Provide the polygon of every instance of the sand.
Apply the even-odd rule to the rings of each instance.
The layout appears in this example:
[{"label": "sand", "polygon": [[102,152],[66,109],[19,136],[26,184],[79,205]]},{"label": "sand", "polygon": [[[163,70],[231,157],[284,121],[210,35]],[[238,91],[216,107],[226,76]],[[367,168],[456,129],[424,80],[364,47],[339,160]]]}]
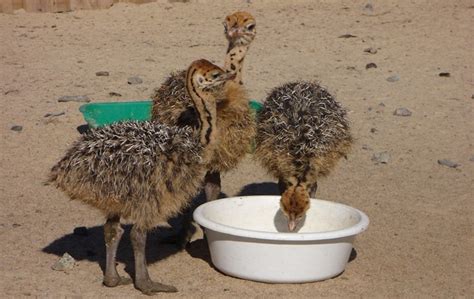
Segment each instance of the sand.
[{"label": "sand", "polygon": [[[294,79],[318,80],[329,89],[349,111],[355,142],[353,151],[346,161],[341,161],[330,177],[320,182],[318,197],[351,205],[367,213],[371,221],[369,229],[356,239],[357,256],[337,278],[315,283],[280,285],[251,282],[223,275],[211,266],[206,243],[198,238],[187,250],[177,251],[173,245],[159,243],[159,230],[150,236],[147,248],[150,274],[153,278],[176,286],[180,291],[169,297],[374,297],[383,298],[406,297],[473,297],[474,131],[473,125],[474,85],[473,17],[474,7],[471,1],[371,1],[372,9],[364,8],[368,1],[276,1],[243,1],[193,1],[185,3],[118,4],[107,10],[79,11],[59,14],[18,12],[12,15],[0,14],[0,177],[0,297],[36,296],[41,297],[142,297],[132,286],[105,288],[101,284],[105,253],[102,234],[103,219],[98,211],[68,199],[64,194],[43,183],[49,169],[79,135],[76,128],[85,123],[78,109],[81,103],[58,103],[58,97],[70,95],[86,95],[94,102],[146,99],[170,71],[185,68],[193,59],[204,58],[223,64],[226,45],[221,22],[225,15],[241,8],[256,15],[258,35],[246,58],[244,80],[252,98],[262,100],[272,87]],[[259,192],[275,192],[275,182],[249,155],[236,170],[223,176],[223,191],[228,197],[250,189]],[[127,235],[119,250],[119,272],[125,275],[132,267],[132,255]],[[77,259],[77,265],[68,272],[55,271],[50,268],[65,251]],[[389,162],[376,164],[371,158],[379,152],[388,152]],[[73,235],[73,229],[82,226],[88,227],[88,236]],[[129,85],[126,80],[134,75],[143,78],[143,84]],[[406,108],[413,113],[405,117],[392,114],[398,108]],[[448,159],[460,165],[455,168],[440,165],[439,159]],[[97,77],[97,71],[109,71],[109,76]],[[378,50],[374,55],[363,51],[369,47]],[[10,130],[13,125],[23,126],[21,131]],[[387,82],[390,76],[398,76],[399,81]],[[109,92],[121,93],[122,97],[110,97]],[[375,63],[377,68],[366,69],[367,63]],[[441,72],[450,72],[450,77],[439,77]],[[48,113],[61,113],[65,115],[45,117]],[[356,37],[338,38],[347,33]]]}]

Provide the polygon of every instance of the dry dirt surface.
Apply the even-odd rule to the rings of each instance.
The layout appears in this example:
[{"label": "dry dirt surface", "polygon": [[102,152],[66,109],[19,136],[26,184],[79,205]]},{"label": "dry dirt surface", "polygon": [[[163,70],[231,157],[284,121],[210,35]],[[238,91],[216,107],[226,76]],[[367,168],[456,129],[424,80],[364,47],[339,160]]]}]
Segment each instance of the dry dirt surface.
[{"label": "dry dirt surface", "polygon": [[[160,243],[160,229],[150,236],[147,248],[150,274],[156,280],[175,285],[180,291],[168,297],[373,297],[384,298],[407,297],[474,297],[473,282],[473,199],[474,141],[473,112],[474,98],[473,1],[398,1],[392,0],[368,1],[299,1],[220,1],[160,2],[140,5],[118,4],[107,10],[81,11],[60,14],[19,12],[0,15],[0,253],[0,297],[142,297],[131,285],[108,289],[101,284],[105,252],[102,233],[103,217],[95,209],[69,200],[61,192],[43,184],[49,169],[79,135],[77,127],[85,123],[78,109],[81,103],[57,101],[62,96],[86,95],[94,102],[146,99],[170,71],[185,68],[193,59],[204,58],[223,64],[226,47],[222,24],[225,15],[239,9],[250,11],[257,19],[258,35],[247,56],[245,67],[245,83],[252,98],[262,100],[272,87],[294,79],[319,80],[348,109],[355,139],[353,152],[328,178],[320,182],[318,197],[351,205],[367,213],[371,221],[369,229],[357,238],[355,245],[357,256],[340,276],[323,282],[281,285],[252,282],[226,276],[212,267],[206,243],[200,238],[184,251],[177,251],[173,245]],[[274,181],[249,156],[236,170],[223,176],[223,191],[227,196],[276,191]],[[119,272],[124,275],[131,271],[133,258],[127,235],[118,251]],[[65,251],[76,259],[76,266],[67,272],[50,269]],[[393,115],[397,108],[409,109],[411,116]],[[143,84],[127,84],[127,78],[139,76]],[[447,159],[457,165],[441,165],[438,160]],[[95,76],[98,71],[108,71],[110,76]],[[88,229],[74,232],[74,228],[82,226]],[[122,97],[110,96],[110,92],[120,93]],[[372,62],[378,67],[365,68]]]}]

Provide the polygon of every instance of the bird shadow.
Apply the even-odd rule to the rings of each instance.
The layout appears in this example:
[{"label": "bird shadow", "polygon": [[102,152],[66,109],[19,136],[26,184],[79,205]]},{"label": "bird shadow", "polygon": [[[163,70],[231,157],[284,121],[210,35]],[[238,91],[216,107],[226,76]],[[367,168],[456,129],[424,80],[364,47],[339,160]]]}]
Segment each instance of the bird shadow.
[{"label": "bird shadow", "polygon": [[89,131],[90,129],[89,125],[87,124],[82,124],[84,125],[80,125],[75,129],[79,132],[78,133],[82,135],[83,134]]},{"label": "bird shadow", "polygon": [[243,196],[264,195],[279,195],[281,194],[279,190],[278,184],[273,182],[265,182],[261,183],[255,183],[249,184],[245,186],[241,189],[237,195],[238,196]]},{"label": "bird shadow", "polygon": [[[105,272],[105,261],[106,257],[103,226],[95,226],[87,228],[81,227],[79,235],[76,231],[80,228],[76,228],[75,232],[63,236],[55,240],[41,250],[46,253],[61,256],[65,253],[69,254],[77,261],[87,260],[93,262],[97,262],[101,269]],[[174,228],[170,228],[158,228],[148,233],[146,248],[146,257],[147,263],[154,263],[166,258],[178,252],[180,249],[173,245],[160,242],[173,232]],[[130,238],[130,233],[131,225],[122,225],[125,231],[119,245],[117,252],[116,261],[125,264],[125,271],[132,277],[134,277],[134,258]]]},{"label": "bird shadow", "polygon": [[[79,261],[86,260],[98,263],[103,272],[105,269],[106,256],[103,225],[85,228],[86,227],[76,227],[74,231],[55,240],[41,250],[46,253],[61,256],[65,253],[70,254],[75,260]],[[157,262],[179,252],[183,249],[176,241],[176,237],[189,228],[188,225],[192,219],[192,214],[195,208],[205,201],[205,197],[203,192],[192,200],[189,206],[180,214],[172,218],[168,222],[171,227],[158,227],[147,233],[146,254],[146,259],[148,264]],[[117,251],[116,261],[125,265],[125,271],[132,277],[134,277],[134,257],[130,237],[130,231],[133,225],[122,225],[124,232]]]}]

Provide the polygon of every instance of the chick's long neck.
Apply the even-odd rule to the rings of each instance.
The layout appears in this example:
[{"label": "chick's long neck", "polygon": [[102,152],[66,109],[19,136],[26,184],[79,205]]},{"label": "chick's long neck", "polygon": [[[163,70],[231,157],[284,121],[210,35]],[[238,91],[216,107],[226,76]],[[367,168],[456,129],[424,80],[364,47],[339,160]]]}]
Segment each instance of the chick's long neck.
[{"label": "chick's long neck", "polygon": [[216,127],[216,106],[214,97],[212,94],[203,91],[196,86],[193,79],[196,69],[191,69],[187,75],[187,82],[186,87],[189,94],[194,104],[196,112],[198,116],[200,124],[199,130],[200,136],[200,141],[203,146],[207,147],[215,143]]},{"label": "chick's long neck", "polygon": [[231,72],[236,73],[236,77],[233,80],[234,82],[243,85],[242,76],[242,69],[245,57],[249,47],[249,45],[236,45],[231,42],[229,42],[224,68],[227,72]]}]

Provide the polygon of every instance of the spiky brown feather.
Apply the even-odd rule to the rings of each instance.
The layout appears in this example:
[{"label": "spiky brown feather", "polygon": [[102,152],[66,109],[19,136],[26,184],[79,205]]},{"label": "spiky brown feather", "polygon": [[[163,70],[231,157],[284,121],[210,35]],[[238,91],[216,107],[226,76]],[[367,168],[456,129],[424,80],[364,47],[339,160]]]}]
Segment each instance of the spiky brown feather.
[{"label": "spiky brown feather", "polygon": [[203,158],[203,149],[198,134],[188,127],[184,128],[171,127],[154,122],[123,122],[90,131],[81,136],[67,151],[66,155],[52,168],[49,180],[62,190],[72,199],[78,200],[96,207],[108,215],[118,215],[134,222],[139,228],[148,229],[165,222],[180,211],[197,192],[201,184],[206,170]]},{"label": "spiky brown feather", "polygon": [[345,109],[331,96],[327,90],[316,83],[303,81],[287,83],[272,90],[264,103],[263,109],[257,115],[257,129],[255,157],[262,162],[269,172],[278,178],[293,178],[304,181],[316,181],[318,177],[326,176],[341,157],[346,156],[350,150],[352,139]]},{"label": "spiky brown feather", "polygon": [[[249,107],[248,102],[248,97],[243,87],[236,83],[232,82],[227,82],[223,90],[221,95],[217,97],[217,118],[216,122],[218,129],[216,138],[218,141],[212,154],[213,158],[209,163],[207,167],[208,171],[217,172],[224,172],[236,167],[241,160],[249,150],[252,141],[255,135],[255,120]],[[152,97],[153,101],[152,115],[152,119],[171,125],[186,126],[197,122],[196,116],[192,114],[192,101],[185,91],[184,78],[185,74],[182,71],[171,74],[160,88],[156,89]],[[189,118],[185,122],[180,122],[185,112]]]}]

